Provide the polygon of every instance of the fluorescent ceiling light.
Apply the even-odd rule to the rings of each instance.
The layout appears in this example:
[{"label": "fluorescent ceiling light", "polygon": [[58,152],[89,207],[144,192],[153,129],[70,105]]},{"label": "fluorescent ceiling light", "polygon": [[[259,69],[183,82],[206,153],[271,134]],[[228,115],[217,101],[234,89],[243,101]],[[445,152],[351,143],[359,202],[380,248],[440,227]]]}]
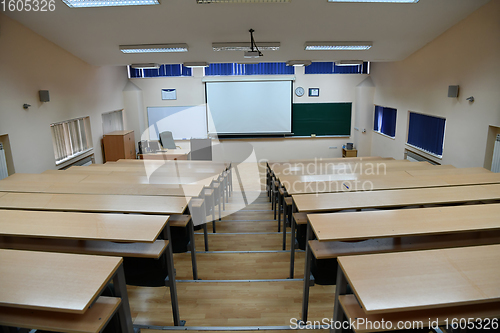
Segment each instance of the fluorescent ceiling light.
[{"label": "fluorescent ceiling light", "polygon": [[342,50],[340,51],[349,50],[369,50],[372,46],[372,42],[306,42],[305,46],[305,50],[317,50],[321,51],[326,50]]},{"label": "fluorescent ceiling light", "polygon": [[286,62],[287,67],[288,66],[309,66],[312,62],[313,61],[307,60],[290,60]]},{"label": "fluorescent ceiling light", "polygon": [[123,6],[146,5],[158,5],[160,4],[158,0],[62,0],[67,6],[71,8],[94,7],[102,7]]},{"label": "fluorescent ceiling light", "polygon": [[159,69],[160,67],[160,65],[156,63],[140,63],[136,64],[131,64],[130,67],[136,69]]},{"label": "fluorescent ceiling light", "polygon": [[198,4],[222,3],[289,3],[292,1],[290,0],[196,0]]},{"label": "fluorescent ceiling light", "polygon": [[[251,42],[229,42],[227,43],[212,43],[213,50],[216,51],[251,51]],[[264,51],[262,50],[267,50],[274,51],[279,50],[280,46],[280,42],[263,42],[259,43],[256,43],[259,50]]]},{"label": "fluorescent ceiling light", "polygon": [[378,3],[416,3],[420,0],[328,0],[328,2],[351,2],[349,3],[355,2],[359,2]]},{"label": "fluorescent ceiling light", "polygon": [[336,61],[335,64],[337,66],[348,66],[359,65],[363,65],[363,60],[339,60],[341,61]]},{"label": "fluorescent ceiling light", "polygon": [[206,62],[186,62],[182,65],[185,67],[192,68],[207,67],[210,65]]},{"label": "fluorescent ceiling light", "polygon": [[160,53],[183,52],[187,52],[188,48],[187,44],[145,44],[141,45],[120,45],[120,51],[127,54],[132,53]]}]

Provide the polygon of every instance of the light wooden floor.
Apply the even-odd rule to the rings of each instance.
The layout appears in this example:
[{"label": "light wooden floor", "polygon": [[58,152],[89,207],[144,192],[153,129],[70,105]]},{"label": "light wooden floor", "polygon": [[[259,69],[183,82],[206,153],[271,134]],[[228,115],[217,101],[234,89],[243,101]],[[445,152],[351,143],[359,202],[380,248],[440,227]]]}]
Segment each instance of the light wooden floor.
[{"label": "light wooden floor", "polygon": [[[289,326],[291,318],[300,318],[303,286],[304,251],[296,252],[295,280],[288,280],[290,251],[282,251],[282,233],[277,233],[277,221],[274,221],[270,203],[264,190],[264,170],[260,168],[260,175],[255,175],[255,165],[237,165],[241,181],[246,192],[235,191],[229,201],[222,221],[217,221],[217,234],[211,234],[211,222],[209,226],[209,239],[210,253],[204,253],[204,240],[201,231],[196,232],[196,242],[199,277],[201,281],[192,282],[191,259],[189,253],[174,254],[180,313],[181,319],[186,321],[186,326],[219,327]],[[165,287],[150,288],[129,286],[128,290],[133,318],[136,325],[173,326],[169,289]],[[309,312],[309,320],[320,320],[331,317],[333,313],[334,286],[316,286],[311,289]],[[287,249],[290,245],[290,235],[287,234]],[[235,174],[233,180],[235,186],[238,180]],[[277,280],[251,282],[248,280]],[[154,333],[149,330],[142,330],[147,333]],[[227,281],[223,280],[238,280],[242,282]],[[234,251],[247,251],[235,254]],[[290,331],[272,331],[285,333]],[[245,206],[245,200],[250,202]]]}]

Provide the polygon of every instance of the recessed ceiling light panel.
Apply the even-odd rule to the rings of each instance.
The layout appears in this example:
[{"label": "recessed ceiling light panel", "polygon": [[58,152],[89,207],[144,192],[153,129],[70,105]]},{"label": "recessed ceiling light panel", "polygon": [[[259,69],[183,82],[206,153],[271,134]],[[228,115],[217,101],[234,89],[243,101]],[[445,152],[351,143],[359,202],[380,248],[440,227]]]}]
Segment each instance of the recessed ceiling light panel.
[{"label": "recessed ceiling light panel", "polygon": [[160,65],[156,63],[141,63],[137,64],[131,64],[130,67],[136,69],[159,69],[160,67]]},{"label": "recessed ceiling light panel", "polygon": [[72,8],[95,7],[104,7],[123,6],[146,5],[158,5],[160,4],[159,0],[62,0],[68,7]]},{"label": "recessed ceiling light panel", "polygon": [[196,68],[207,67],[210,65],[206,62],[184,62],[183,65],[185,67],[192,68]]},{"label": "recessed ceiling light panel", "polygon": [[[251,42],[230,42],[228,43],[212,43],[213,50],[216,51],[251,51]],[[280,46],[280,42],[264,42],[260,43],[257,43],[259,50],[266,50],[275,51],[279,50]]]},{"label": "recessed ceiling light panel", "polygon": [[310,60],[290,60],[286,62],[287,67],[288,66],[307,66],[311,65],[312,61]]},{"label": "recessed ceiling light panel", "polygon": [[416,3],[420,0],[328,0],[328,2],[344,2],[353,3],[357,2],[372,3]]},{"label": "recessed ceiling light panel", "polygon": [[372,46],[372,42],[306,42],[305,46],[305,50],[312,51],[340,51],[361,50],[369,50]]},{"label": "recessed ceiling light panel", "polygon": [[292,1],[290,0],[196,0],[198,4],[222,3],[289,3]]},{"label": "recessed ceiling light panel", "polygon": [[127,54],[138,53],[168,53],[183,52],[187,52],[188,48],[187,44],[144,44],[140,45],[120,45],[120,51]]}]

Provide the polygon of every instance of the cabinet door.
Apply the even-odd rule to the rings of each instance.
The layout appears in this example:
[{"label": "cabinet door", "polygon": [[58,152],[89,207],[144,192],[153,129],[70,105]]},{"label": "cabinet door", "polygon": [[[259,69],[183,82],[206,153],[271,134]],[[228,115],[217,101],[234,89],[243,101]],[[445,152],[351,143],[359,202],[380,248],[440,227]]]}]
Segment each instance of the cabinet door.
[{"label": "cabinet door", "polygon": [[125,151],[124,151],[126,160],[127,159],[135,159],[136,157],[135,145],[134,132],[130,132],[124,136],[124,147]]}]

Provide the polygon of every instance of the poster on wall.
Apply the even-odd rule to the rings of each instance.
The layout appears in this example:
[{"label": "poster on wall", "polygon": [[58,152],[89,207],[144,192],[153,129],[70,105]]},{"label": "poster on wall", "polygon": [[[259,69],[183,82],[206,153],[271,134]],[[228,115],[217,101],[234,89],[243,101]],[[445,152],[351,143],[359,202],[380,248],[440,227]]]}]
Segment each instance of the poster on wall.
[{"label": "poster on wall", "polygon": [[162,89],[162,100],[175,100],[177,99],[176,94],[176,89]]}]

